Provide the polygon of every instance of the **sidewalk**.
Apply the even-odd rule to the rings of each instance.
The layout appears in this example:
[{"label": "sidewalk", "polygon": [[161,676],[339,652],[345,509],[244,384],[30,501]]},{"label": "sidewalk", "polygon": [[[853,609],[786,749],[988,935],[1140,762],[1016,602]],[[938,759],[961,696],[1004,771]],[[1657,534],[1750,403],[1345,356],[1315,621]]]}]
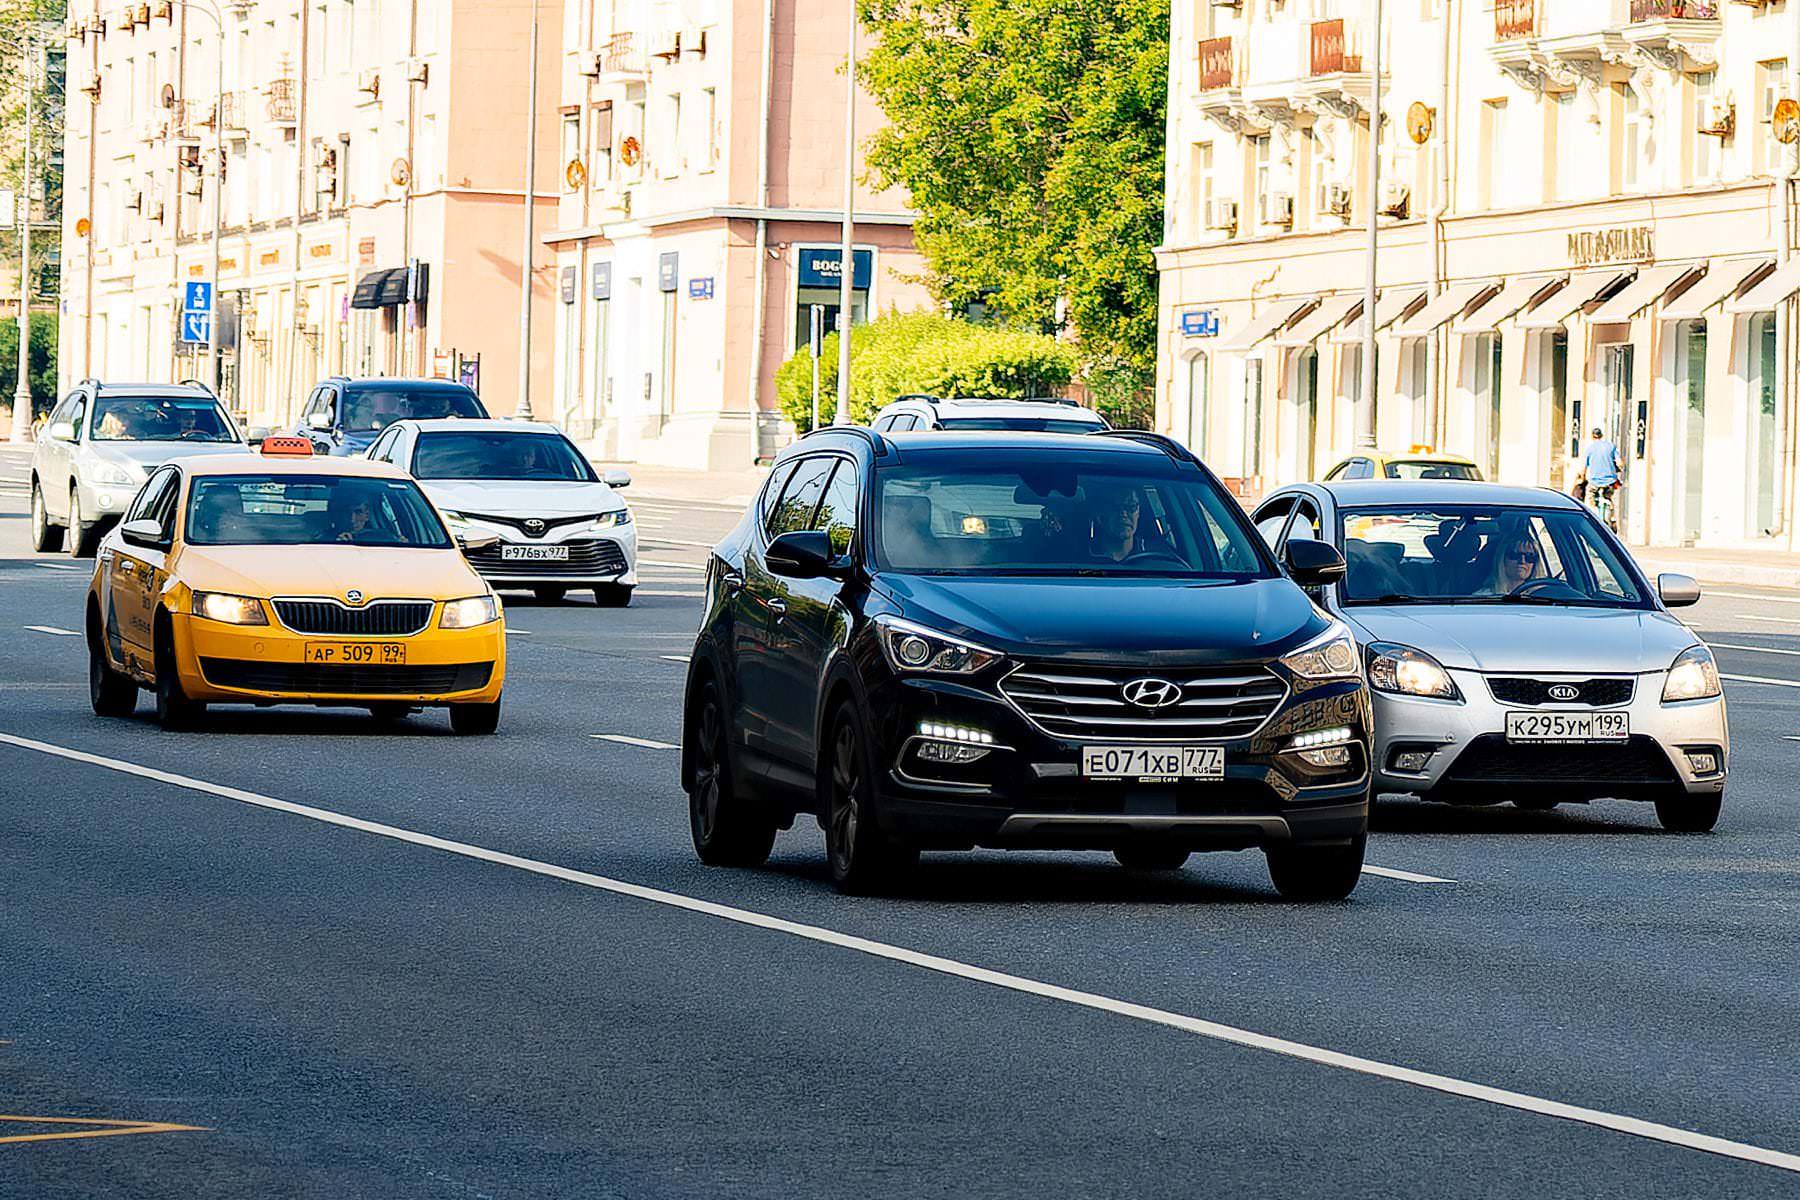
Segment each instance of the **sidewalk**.
[{"label": "sidewalk", "polygon": [[1750,586],[1791,590],[1800,596],[1800,554],[1757,550],[1713,550],[1664,546],[1630,548],[1644,573],[1652,577],[1661,572],[1674,572],[1690,575],[1705,585]]},{"label": "sidewalk", "polygon": [[706,471],[668,467],[636,462],[606,462],[594,460],[595,469],[621,469],[631,476],[632,483],[626,497],[628,501],[639,497],[712,504],[741,508],[749,505],[767,477],[768,469],[759,466]]}]

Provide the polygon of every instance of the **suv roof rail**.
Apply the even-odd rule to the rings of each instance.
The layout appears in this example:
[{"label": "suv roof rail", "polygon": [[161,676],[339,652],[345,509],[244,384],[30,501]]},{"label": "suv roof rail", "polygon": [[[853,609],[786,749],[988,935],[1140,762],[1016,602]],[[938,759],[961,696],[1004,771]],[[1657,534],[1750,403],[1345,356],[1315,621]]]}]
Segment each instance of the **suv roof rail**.
[{"label": "suv roof rail", "polygon": [[832,434],[848,434],[857,435],[868,441],[874,457],[884,457],[889,451],[889,443],[877,431],[865,426],[849,424],[839,425],[822,425],[803,435],[799,440]]},{"label": "suv roof rail", "polygon": [[895,402],[921,402],[935,406],[940,402],[940,398],[934,394],[916,393],[910,393],[897,396]]},{"label": "suv roof rail", "polygon": [[102,384],[99,378],[90,376],[77,381],[76,387],[83,387],[91,385],[97,391],[101,388]]},{"label": "suv roof rail", "polygon": [[195,378],[187,378],[179,381],[179,386],[191,387],[196,388],[216,397],[216,394],[210,384],[205,381]]},{"label": "suv roof rail", "polygon": [[1085,436],[1117,438],[1136,441],[1159,449],[1176,461],[1201,466],[1200,459],[1186,446],[1172,436],[1145,430],[1119,429],[1098,429]]},{"label": "suv roof rail", "polygon": [[1079,408],[1084,406],[1072,398],[1046,395],[1047,396],[1031,396],[1018,398],[1019,403],[1036,403],[1060,405]]}]

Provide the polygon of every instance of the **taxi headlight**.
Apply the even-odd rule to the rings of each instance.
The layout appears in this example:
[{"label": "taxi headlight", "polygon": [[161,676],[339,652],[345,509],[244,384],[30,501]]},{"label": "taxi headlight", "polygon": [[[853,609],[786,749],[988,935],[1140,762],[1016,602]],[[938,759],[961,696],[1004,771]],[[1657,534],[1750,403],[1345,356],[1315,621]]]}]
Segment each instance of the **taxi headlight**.
[{"label": "taxi headlight", "polygon": [[892,616],[882,615],[875,618],[881,645],[891,666],[899,672],[928,672],[950,674],[972,674],[1000,661],[1003,655],[977,645]]},{"label": "taxi headlight", "polygon": [[1350,678],[1358,676],[1358,664],[1354,643],[1346,628],[1335,623],[1331,628],[1308,644],[1282,658],[1281,663],[1297,677],[1311,681]]},{"label": "taxi headlight", "polygon": [[255,598],[239,595],[198,591],[193,594],[193,610],[196,615],[218,622],[242,625],[266,625],[268,621],[261,602]]},{"label": "taxi headlight", "polygon": [[1679,654],[1669,669],[1662,695],[1662,701],[1666,703],[1715,697],[1721,694],[1721,686],[1714,657],[1705,645],[1695,645]]},{"label": "taxi headlight", "polygon": [[137,481],[138,477],[123,465],[105,461],[100,461],[93,464],[89,470],[90,481],[96,484],[120,486],[128,485]]},{"label": "taxi headlight", "polygon": [[475,627],[498,620],[500,613],[498,601],[492,594],[485,594],[445,602],[439,628],[450,629]]},{"label": "taxi headlight", "polygon": [[1380,692],[1402,695],[1455,700],[1461,700],[1460,692],[1455,683],[1438,661],[1419,649],[1391,643],[1372,643],[1369,648],[1369,678],[1371,687]]}]

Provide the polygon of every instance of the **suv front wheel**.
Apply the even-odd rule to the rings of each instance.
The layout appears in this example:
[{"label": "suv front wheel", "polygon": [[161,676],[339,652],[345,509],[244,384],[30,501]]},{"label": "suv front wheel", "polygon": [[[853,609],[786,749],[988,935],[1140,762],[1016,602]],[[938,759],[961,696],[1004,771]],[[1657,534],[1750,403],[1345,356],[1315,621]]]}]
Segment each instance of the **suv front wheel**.
[{"label": "suv front wheel", "polygon": [[693,755],[688,791],[691,835],[698,856],[709,866],[757,867],[768,859],[777,831],[775,822],[768,813],[738,794],[732,783],[726,715],[718,685],[710,678],[702,685],[698,705],[691,715],[688,734]]},{"label": "suv front wheel", "polygon": [[1346,846],[1270,846],[1266,852],[1269,874],[1276,889],[1285,899],[1305,901],[1345,900],[1355,888],[1363,866],[1366,834],[1359,834]]},{"label": "suv front wheel", "polygon": [[885,835],[879,827],[874,806],[875,779],[866,738],[853,706],[845,704],[833,720],[827,761],[821,774],[822,804],[827,852],[833,881],[841,893],[864,894],[880,890],[917,863],[918,851]]}]

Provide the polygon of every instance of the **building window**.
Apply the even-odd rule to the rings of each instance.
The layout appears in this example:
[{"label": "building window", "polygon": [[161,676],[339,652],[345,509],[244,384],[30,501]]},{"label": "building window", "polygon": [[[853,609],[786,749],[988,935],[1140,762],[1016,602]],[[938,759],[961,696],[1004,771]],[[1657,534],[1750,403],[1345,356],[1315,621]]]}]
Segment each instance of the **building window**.
[{"label": "building window", "polygon": [[1712,123],[1711,111],[1715,96],[1716,72],[1708,71],[1692,75],[1693,91],[1694,135],[1692,170],[1692,181],[1698,183],[1711,182],[1717,178],[1720,144],[1715,136],[1704,132]]},{"label": "building window", "polygon": [[580,159],[581,133],[579,111],[562,113],[561,151],[563,167],[560,172],[563,177],[565,191],[575,191],[577,183],[574,172],[567,168]]},{"label": "building window", "polygon": [[683,143],[682,110],[682,99],[679,93],[670,93],[664,100],[663,109],[664,113],[662,134],[663,144],[658,153],[659,175],[664,178],[676,177],[684,172],[686,164]]},{"label": "building window", "polygon": [[590,153],[589,174],[591,184],[598,186],[611,180],[613,169],[613,106],[609,101],[594,105],[590,111],[589,126]]},{"label": "building window", "polygon": [[1634,191],[1639,187],[1642,176],[1642,161],[1646,148],[1644,123],[1639,96],[1630,84],[1620,84],[1621,102],[1621,189],[1627,191]]},{"label": "building window", "polygon": [[1428,340],[1421,337],[1405,339],[1404,346],[1409,406],[1411,410],[1410,437],[1414,444],[1428,444],[1432,440],[1428,425],[1429,367]]},{"label": "building window", "polygon": [[1244,361],[1245,447],[1243,472],[1246,477],[1259,478],[1264,473],[1263,396],[1264,365],[1261,356],[1249,356]]},{"label": "building window", "polygon": [[1764,175],[1777,176],[1785,175],[1783,161],[1786,149],[1773,135],[1771,124],[1776,103],[1786,95],[1785,81],[1787,69],[1787,60],[1772,60],[1758,64],[1758,93],[1759,99],[1756,135],[1761,145],[1761,170]]},{"label": "building window", "polygon": [[1262,224],[1262,208],[1271,193],[1272,165],[1272,140],[1269,134],[1250,138],[1249,143],[1252,168],[1252,186],[1249,198],[1250,210],[1247,220]]},{"label": "building window", "polygon": [[1190,216],[1190,225],[1197,235],[1202,234],[1209,228],[1215,187],[1213,174],[1214,148],[1211,142],[1193,143],[1190,149],[1190,181],[1192,209]]},{"label": "building window", "polygon": [[1556,153],[1556,178],[1554,184],[1554,196],[1558,199],[1572,199],[1584,193],[1582,174],[1585,165],[1591,170],[1591,165],[1583,163],[1583,121],[1577,107],[1577,94],[1571,91],[1557,94],[1554,98]]},{"label": "building window", "polygon": [[699,170],[705,172],[713,171],[719,160],[716,89],[710,87],[702,90],[699,118],[702,123],[701,132],[703,151],[700,161]]},{"label": "building window", "polygon": [[1508,162],[1506,134],[1507,103],[1504,99],[1485,101],[1481,115],[1481,139],[1483,150],[1481,165],[1482,208],[1500,207],[1508,201],[1510,192],[1506,182],[1513,177],[1513,171],[1501,169]]}]

